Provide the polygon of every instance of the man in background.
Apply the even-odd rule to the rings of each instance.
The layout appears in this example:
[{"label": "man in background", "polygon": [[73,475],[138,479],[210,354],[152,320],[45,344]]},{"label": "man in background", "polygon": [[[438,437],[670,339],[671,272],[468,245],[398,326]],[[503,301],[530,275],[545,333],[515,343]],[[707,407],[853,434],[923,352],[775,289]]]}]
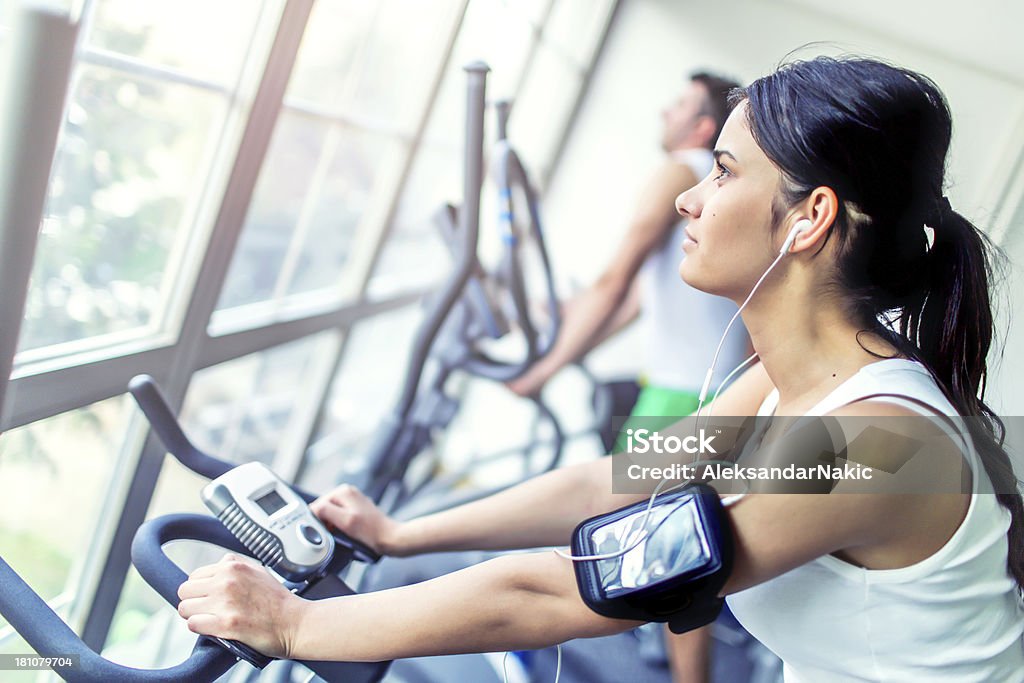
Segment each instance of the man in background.
[{"label": "man in background", "polygon": [[[573,362],[635,320],[639,320],[646,349],[641,391],[633,412],[637,416],[683,417],[697,408],[697,398],[720,336],[737,307],[729,300],[700,292],[683,283],[677,271],[683,256],[684,223],[675,210],[675,198],[708,175],[715,165],[711,151],[730,109],[726,95],[737,83],[703,72],[693,74],[677,100],[662,112],[664,125],[661,143],[666,155],[642,191],[638,207],[613,259],[595,283],[567,304],[560,334],[552,351],[518,379],[508,384],[513,391],[524,396],[538,393],[545,383],[564,366]],[[743,329],[735,329],[726,341],[717,367],[727,372],[743,361],[749,343]]]}]

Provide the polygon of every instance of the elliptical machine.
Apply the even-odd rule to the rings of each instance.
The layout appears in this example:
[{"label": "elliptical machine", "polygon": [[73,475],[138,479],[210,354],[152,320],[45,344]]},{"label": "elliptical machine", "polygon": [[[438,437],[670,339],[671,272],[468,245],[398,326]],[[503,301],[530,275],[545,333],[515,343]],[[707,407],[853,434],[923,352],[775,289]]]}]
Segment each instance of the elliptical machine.
[{"label": "elliptical machine", "polygon": [[[432,431],[446,429],[457,412],[458,402],[445,393],[445,385],[456,371],[502,383],[517,378],[551,350],[560,326],[560,308],[539,214],[537,198],[526,171],[506,136],[510,104],[503,100],[495,104],[498,139],[493,149],[492,174],[499,200],[500,262],[493,273],[486,272],[478,257],[480,230],[480,195],[482,188],[482,130],[482,110],[470,108],[467,125],[463,207],[442,206],[434,220],[455,260],[455,269],[429,303],[427,314],[415,338],[400,395],[369,450],[367,476],[359,487],[377,503],[386,497],[392,511],[409,501],[427,482],[408,482],[405,477],[414,458],[430,444]],[[539,417],[551,429],[551,458],[536,474],[555,468],[560,460],[565,435],[552,411],[537,397],[531,397]],[[543,289],[544,321],[538,320],[527,294],[524,260],[527,250],[533,249]],[[482,349],[485,342],[504,338],[517,328],[524,349],[518,360],[501,359]],[[481,100],[487,65],[477,64],[465,67],[480,77],[479,81],[470,80],[470,102]]]}]

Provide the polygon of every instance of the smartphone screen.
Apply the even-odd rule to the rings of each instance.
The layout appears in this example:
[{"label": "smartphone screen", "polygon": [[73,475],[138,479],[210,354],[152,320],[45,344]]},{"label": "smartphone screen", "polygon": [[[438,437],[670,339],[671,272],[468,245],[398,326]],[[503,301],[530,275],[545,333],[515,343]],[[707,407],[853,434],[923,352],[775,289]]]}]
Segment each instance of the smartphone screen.
[{"label": "smartphone screen", "polygon": [[599,527],[592,532],[591,537],[595,554],[613,553],[635,544],[633,548],[621,556],[596,562],[601,579],[602,589],[606,595],[641,587],[700,568],[712,559],[700,519],[696,501],[692,496],[682,500],[676,499],[654,505],[645,524],[643,509],[628,516]]}]

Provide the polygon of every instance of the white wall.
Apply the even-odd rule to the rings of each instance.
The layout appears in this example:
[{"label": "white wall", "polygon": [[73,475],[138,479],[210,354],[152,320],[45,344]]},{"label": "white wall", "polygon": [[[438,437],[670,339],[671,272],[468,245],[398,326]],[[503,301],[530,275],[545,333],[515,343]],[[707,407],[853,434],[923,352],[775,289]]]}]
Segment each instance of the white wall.
[{"label": "white wall", "polygon": [[[995,207],[1019,158],[1024,107],[1024,45],[1016,34],[1024,23],[1024,4],[987,0],[968,4],[913,0],[860,0],[856,3],[837,3],[824,0],[732,0],[725,2],[666,0],[623,0],[587,95],[551,185],[546,202],[547,225],[557,266],[565,278],[580,283],[591,282],[611,255],[628,220],[638,189],[659,158],[660,108],[672,98],[690,70],[709,67],[747,81],[767,73],[792,50],[816,40],[832,44],[801,50],[799,56],[848,51],[880,57],[930,75],[946,93],[953,111],[955,131],[950,160],[948,196],[955,207],[983,227],[993,224]],[[1005,413],[1024,414],[1024,392],[1007,391],[1024,373],[1021,363],[1005,364],[993,383],[993,400]],[[595,357],[599,368],[628,370],[639,356],[636,338],[627,338]],[[1024,347],[1020,331],[1011,333],[1007,355],[1016,358]],[[1016,256],[1024,261],[1024,244],[1018,244]]]}]

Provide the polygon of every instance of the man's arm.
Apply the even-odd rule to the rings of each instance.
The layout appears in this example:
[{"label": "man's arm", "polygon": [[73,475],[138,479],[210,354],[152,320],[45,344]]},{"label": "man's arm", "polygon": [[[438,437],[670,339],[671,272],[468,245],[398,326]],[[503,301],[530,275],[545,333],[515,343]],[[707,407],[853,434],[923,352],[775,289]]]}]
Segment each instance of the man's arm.
[{"label": "man's arm", "polygon": [[704,683],[710,679],[710,663],[712,652],[711,624],[682,634],[672,633],[667,626],[663,629],[665,638],[666,652],[670,667],[673,683]]},{"label": "man's arm", "polygon": [[698,180],[688,166],[669,160],[662,165],[648,183],[632,221],[611,263],[597,281],[574,301],[563,321],[559,336],[551,352],[522,377],[508,384],[510,388],[521,395],[535,394],[562,367],[579,359],[594,345],[594,341],[608,325],[627,297],[644,260],[665,238],[670,228],[679,218],[675,211],[674,201],[678,194],[693,186]]},{"label": "man's arm", "polygon": [[616,310],[597,334],[592,338],[590,342],[580,355],[584,356],[605,341],[615,335],[636,320],[640,313],[642,292],[639,278],[635,278],[625,298]]}]

